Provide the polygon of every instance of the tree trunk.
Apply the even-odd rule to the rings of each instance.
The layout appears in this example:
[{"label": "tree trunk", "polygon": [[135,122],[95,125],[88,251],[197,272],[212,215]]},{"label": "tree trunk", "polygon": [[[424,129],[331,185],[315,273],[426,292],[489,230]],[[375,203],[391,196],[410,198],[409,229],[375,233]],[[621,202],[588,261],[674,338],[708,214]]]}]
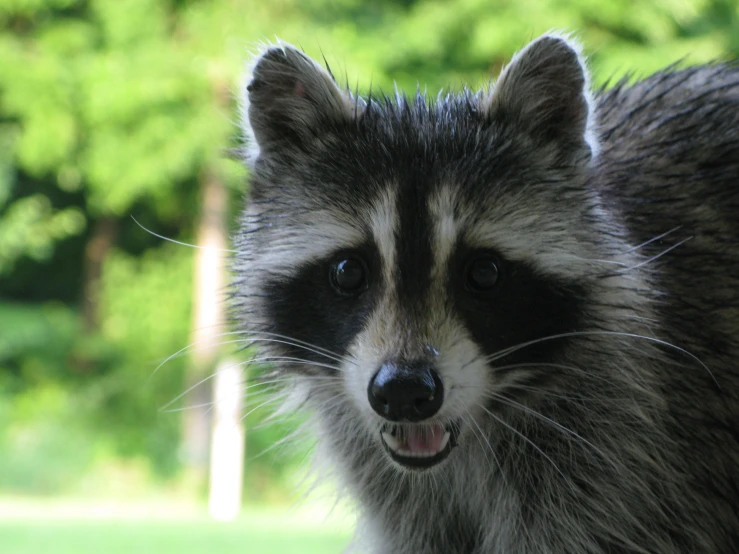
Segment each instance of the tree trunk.
[{"label": "tree trunk", "polygon": [[224,264],[226,257],[226,211],[227,193],[219,178],[210,172],[203,177],[201,211],[196,244],[200,247],[197,251],[195,262],[194,309],[191,356],[186,379],[186,388],[195,387],[187,396],[189,408],[184,411],[183,448],[184,461],[199,484],[204,485],[207,473],[211,430],[211,415],[212,375],[216,366],[225,326],[225,271]]},{"label": "tree trunk", "polygon": [[103,261],[114,242],[118,230],[117,220],[111,217],[102,217],[96,221],[93,227],[92,235],[85,248],[82,311],[85,327],[88,332],[96,330],[99,324],[100,281]]}]

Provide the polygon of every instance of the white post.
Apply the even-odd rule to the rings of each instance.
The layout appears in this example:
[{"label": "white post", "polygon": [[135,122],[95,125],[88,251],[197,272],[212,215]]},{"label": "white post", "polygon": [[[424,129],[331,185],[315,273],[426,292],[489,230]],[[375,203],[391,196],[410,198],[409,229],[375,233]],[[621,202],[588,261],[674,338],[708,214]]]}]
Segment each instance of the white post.
[{"label": "white post", "polygon": [[200,247],[195,251],[193,302],[192,339],[191,360],[186,369],[185,388],[189,390],[188,399],[193,406],[183,412],[183,429],[182,454],[191,476],[200,484],[207,474],[208,452],[212,425],[208,403],[212,396],[210,381],[205,379],[213,370],[218,360],[222,347],[225,316],[225,301],[223,290],[226,284],[225,260],[226,238],[226,219],[228,195],[225,186],[214,171],[205,171],[201,177],[202,197],[196,242]]},{"label": "white post", "polygon": [[241,364],[232,360],[227,360],[218,365],[214,388],[214,425],[211,445],[210,472],[209,511],[215,520],[230,521],[238,516],[241,505],[245,434],[242,416],[245,390],[243,373]]}]

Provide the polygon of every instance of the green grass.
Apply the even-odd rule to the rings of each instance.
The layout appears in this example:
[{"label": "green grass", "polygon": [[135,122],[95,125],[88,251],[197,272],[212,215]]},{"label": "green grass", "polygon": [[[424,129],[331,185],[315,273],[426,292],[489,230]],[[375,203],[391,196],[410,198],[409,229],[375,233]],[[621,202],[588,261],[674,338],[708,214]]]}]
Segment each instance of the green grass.
[{"label": "green grass", "polygon": [[0,553],[5,554],[305,554],[322,554],[341,553],[348,543],[351,532],[348,525],[338,525],[306,520],[284,512],[265,512],[253,507],[235,522],[221,523],[211,520],[206,516],[190,516],[178,518],[94,517],[18,517],[0,518]]}]

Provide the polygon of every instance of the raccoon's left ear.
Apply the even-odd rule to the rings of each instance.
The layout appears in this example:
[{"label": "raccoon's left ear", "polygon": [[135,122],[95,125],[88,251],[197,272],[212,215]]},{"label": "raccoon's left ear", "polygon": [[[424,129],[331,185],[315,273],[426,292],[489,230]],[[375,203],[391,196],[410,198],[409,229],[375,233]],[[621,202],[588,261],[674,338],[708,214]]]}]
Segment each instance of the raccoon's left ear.
[{"label": "raccoon's left ear", "polygon": [[595,129],[595,118],[587,71],[578,44],[562,36],[546,35],[535,40],[514,56],[510,63],[505,67],[486,100],[489,117],[502,126],[511,125],[516,132],[524,132],[539,150],[539,154],[549,163],[579,166],[588,162],[599,153]]},{"label": "raccoon's left ear", "polygon": [[245,130],[252,140],[250,157],[254,158],[260,153],[272,153],[291,148],[305,148],[332,125],[352,120],[358,105],[349,94],[338,87],[329,72],[294,47],[286,44],[268,46],[255,60],[249,76],[242,113]]}]

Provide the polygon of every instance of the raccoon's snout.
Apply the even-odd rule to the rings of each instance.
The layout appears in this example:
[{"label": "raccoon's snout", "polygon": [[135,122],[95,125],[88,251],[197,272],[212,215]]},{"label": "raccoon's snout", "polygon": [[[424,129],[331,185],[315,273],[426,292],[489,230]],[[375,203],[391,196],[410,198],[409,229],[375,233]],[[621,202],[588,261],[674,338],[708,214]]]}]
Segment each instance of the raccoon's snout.
[{"label": "raccoon's snout", "polygon": [[391,421],[400,421],[417,422],[430,418],[439,411],[443,402],[443,384],[437,372],[425,363],[407,363],[385,362],[370,381],[368,388],[368,397],[371,407],[381,416]]}]

